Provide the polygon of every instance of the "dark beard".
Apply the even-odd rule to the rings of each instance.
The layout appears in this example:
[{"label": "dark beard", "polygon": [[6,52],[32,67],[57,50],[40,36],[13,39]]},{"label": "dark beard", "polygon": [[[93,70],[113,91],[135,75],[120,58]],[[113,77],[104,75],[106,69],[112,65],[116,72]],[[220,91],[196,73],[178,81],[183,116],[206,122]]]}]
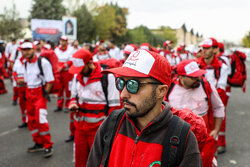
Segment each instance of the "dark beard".
[{"label": "dark beard", "polygon": [[83,76],[90,76],[90,74],[91,74],[93,70],[92,69],[88,67],[88,71],[85,73],[83,73]]},{"label": "dark beard", "polygon": [[198,82],[194,83],[191,87],[192,88],[198,88],[200,86],[200,82]]},{"label": "dark beard", "polygon": [[[133,103],[128,101],[129,100],[125,99],[122,101],[125,102],[135,107],[136,111],[133,113],[127,114],[128,117],[132,119],[139,117],[144,117],[146,115],[155,107],[156,103],[156,90],[154,87],[154,89],[151,96],[144,99],[144,100],[141,104],[140,108],[137,107],[136,104]],[[130,110],[129,108],[125,108],[125,110]]]}]

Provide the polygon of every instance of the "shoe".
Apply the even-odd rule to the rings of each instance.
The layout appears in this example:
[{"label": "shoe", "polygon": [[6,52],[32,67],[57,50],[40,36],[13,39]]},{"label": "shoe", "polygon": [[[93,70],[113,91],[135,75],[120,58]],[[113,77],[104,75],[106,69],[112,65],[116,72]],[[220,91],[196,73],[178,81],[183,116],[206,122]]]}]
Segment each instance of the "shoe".
[{"label": "shoe", "polygon": [[12,105],[14,106],[17,105],[17,101],[12,101]]},{"label": "shoe", "polygon": [[67,109],[66,107],[64,110],[64,113],[68,113],[69,111],[68,107]]},{"label": "shoe", "polygon": [[54,147],[49,147],[51,148],[46,148],[44,151],[44,157],[47,158],[48,158],[52,156],[54,151],[53,148]]},{"label": "shoe", "polygon": [[217,150],[218,154],[222,154],[226,152],[226,147],[222,146],[218,146]]},{"label": "shoe", "polygon": [[66,144],[68,142],[70,142],[74,141],[74,136],[69,136],[69,138],[65,140]]},{"label": "shoe", "polygon": [[28,152],[32,153],[35,152],[39,152],[44,150],[44,148],[42,144],[34,143],[36,144],[32,147],[28,148]]},{"label": "shoe", "polygon": [[28,124],[26,123],[22,123],[22,124],[17,127],[20,128],[24,128],[28,126]]},{"label": "shoe", "polygon": [[54,112],[58,112],[62,111],[62,108],[58,107],[56,107],[58,108],[54,110]]}]

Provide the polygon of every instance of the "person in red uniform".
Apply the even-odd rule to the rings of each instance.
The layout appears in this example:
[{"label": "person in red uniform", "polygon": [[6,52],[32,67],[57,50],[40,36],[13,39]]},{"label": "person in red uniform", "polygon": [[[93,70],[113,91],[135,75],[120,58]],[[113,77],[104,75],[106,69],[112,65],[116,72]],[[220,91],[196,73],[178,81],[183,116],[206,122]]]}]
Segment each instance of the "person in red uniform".
[{"label": "person in red uniform", "polygon": [[[61,36],[60,39],[60,46],[55,49],[55,52],[58,58],[59,62],[60,79],[61,83],[61,89],[58,94],[57,108],[53,111],[58,112],[63,110],[64,102],[65,100],[65,112],[68,112],[69,102],[71,94],[70,93],[71,86],[73,75],[68,72],[70,65],[71,67],[72,62],[71,60],[73,51],[71,47],[69,47],[68,42],[68,37],[64,36]],[[64,96],[64,91],[66,96],[65,98]]]},{"label": "person in red uniform", "polygon": [[[213,38],[207,38],[209,39],[205,39],[201,44],[202,49],[203,47],[203,56],[198,59],[197,60],[198,64],[200,64],[200,68],[205,70],[208,72],[204,75],[211,85],[212,85],[216,88],[219,95],[225,107],[226,105],[227,97],[226,92],[227,80],[228,76],[231,72],[229,67],[227,63],[222,59],[219,59],[216,51],[218,46],[218,42]],[[218,147],[218,152],[225,152],[225,147]]]},{"label": "person in red uniform", "polygon": [[173,42],[168,40],[163,43],[163,48],[164,48],[160,53],[160,55],[164,56],[169,62],[170,64],[170,66],[174,66],[176,64],[175,61],[175,57],[173,52],[172,51],[172,46]]},{"label": "person in red uniform", "polygon": [[19,83],[26,83],[27,87],[26,92],[26,105],[28,121],[28,126],[32,136],[35,144],[33,147],[28,148],[28,152],[33,153],[33,152],[44,151],[44,157],[47,158],[53,155],[53,143],[51,140],[51,136],[49,130],[49,124],[47,118],[47,99],[45,96],[51,89],[53,85],[54,79],[52,67],[48,60],[44,58],[40,60],[43,68],[44,77],[40,76],[40,70],[38,66],[38,58],[35,54],[35,46],[30,42],[24,42],[21,46],[22,55],[25,59],[24,67],[25,67],[24,77],[24,81],[19,80]]},{"label": "person in red uniform", "polygon": [[16,84],[17,90],[18,88],[18,93],[19,105],[21,112],[22,124],[17,127],[22,128],[23,128],[28,126],[27,121],[27,116],[26,111],[27,113],[26,106],[26,94],[25,96],[26,88],[26,84],[22,81],[24,81],[24,74],[25,70],[24,65],[23,59],[24,60],[23,56],[21,54],[21,57],[15,60],[12,70],[13,71],[12,75],[13,77],[13,82],[17,83]]},{"label": "person in red uniform", "polygon": [[[225,111],[225,117],[222,123],[222,125],[219,133],[218,142],[218,153],[220,154],[225,152],[226,151],[225,147],[226,149],[226,108]],[[220,42],[218,42],[218,46],[216,50],[216,52],[217,56],[221,59],[228,65],[229,71],[229,76],[231,73],[231,67],[230,60],[228,56],[229,55],[225,55],[224,50],[224,44]],[[231,92],[231,86],[228,84],[227,83],[226,90],[226,94],[224,102],[225,108],[227,107],[228,102]]]},{"label": "person in red uniform", "polygon": [[[121,93],[125,113],[121,119],[116,132],[108,161],[108,166],[161,166],[164,135],[165,135],[170,121],[173,117],[169,104],[164,102],[163,99],[167,92],[171,82],[171,70],[168,61],[162,56],[153,52],[145,50],[137,50],[139,51],[132,52],[122,67],[110,69],[105,71],[113,73],[117,76],[116,81],[116,87]],[[185,150],[179,166],[184,167],[197,167],[202,166],[202,164],[196,138],[192,131],[190,132],[186,143],[186,148]],[[101,162],[103,157],[104,145],[102,135],[103,137],[105,133],[104,129],[107,125],[109,123],[105,120],[98,130],[88,160],[87,167],[97,167],[102,166]]]},{"label": "person in red uniform", "polygon": [[0,94],[4,94],[7,93],[7,92],[4,81],[4,69],[5,59],[5,55],[1,53],[1,50],[0,53]]},{"label": "person in red uniform", "polygon": [[114,88],[115,84],[115,77],[111,74],[107,76],[107,95],[106,97],[103,89],[101,80],[103,76],[101,72],[101,67],[99,63],[95,63],[92,59],[92,54],[88,50],[84,49],[80,49],[74,54],[72,59],[73,63],[69,70],[70,73],[75,74],[73,80],[72,88],[71,93],[71,99],[69,107],[70,110],[77,110],[74,118],[76,130],[75,131],[75,167],[82,167],[86,166],[88,155],[94,140],[95,135],[98,128],[110,112],[115,109],[120,108],[120,99],[119,92]]}]

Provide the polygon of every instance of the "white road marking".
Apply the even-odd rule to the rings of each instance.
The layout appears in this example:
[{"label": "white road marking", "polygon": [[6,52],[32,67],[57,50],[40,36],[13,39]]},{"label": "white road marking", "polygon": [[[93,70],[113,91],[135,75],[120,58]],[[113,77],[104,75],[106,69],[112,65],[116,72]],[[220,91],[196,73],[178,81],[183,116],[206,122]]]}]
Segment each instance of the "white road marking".
[{"label": "white road marking", "polygon": [[4,132],[0,133],[0,137],[4,136],[13,132],[17,131],[18,129],[19,128],[14,128],[14,129]]}]

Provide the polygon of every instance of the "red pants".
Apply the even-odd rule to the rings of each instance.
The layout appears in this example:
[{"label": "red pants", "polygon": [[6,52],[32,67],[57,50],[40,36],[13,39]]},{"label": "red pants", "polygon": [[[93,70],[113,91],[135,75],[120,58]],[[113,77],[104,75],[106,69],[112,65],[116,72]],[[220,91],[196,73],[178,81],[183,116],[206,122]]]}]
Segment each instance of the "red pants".
[{"label": "red pants", "polygon": [[75,130],[76,128],[74,122],[74,118],[75,112],[70,112],[70,127],[69,125],[70,130],[70,134],[71,136],[75,136]]},{"label": "red pants", "polygon": [[0,94],[2,94],[7,93],[7,92],[4,81],[4,77],[2,76],[0,76]]},{"label": "red pants", "polygon": [[86,167],[87,162],[89,153],[95,138],[96,131],[94,132],[87,132],[83,130],[78,130],[80,129],[76,128],[75,135],[75,154],[75,167]]},{"label": "red pants", "polygon": [[66,100],[65,104],[65,107],[68,108],[69,106],[70,99],[71,93],[69,89],[69,82],[72,81],[73,77],[74,76],[67,71],[62,71],[60,74],[60,79],[62,86],[61,84],[61,89],[58,94],[58,98],[57,105],[59,108],[63,108],[64,100],[64,92],[65,90],[66,97],[65,102]]},{"label": "red pants", "polygon": [[13,96],[12,100],[14,101],[18,101],[17,100],[19,96],[18,94],[19,90],[18,92],[18,87],[13,87]]},{"label": "red pants", "polygon": [[26,101],[25,97],[26,99],[25,95],[26,87],[18,87],[18,94],[19,104],[21,112],[21,116],[23,124],[24,123],[26,123]]},{"label": "red pants", "polygon": [[226,106],[227,106],[231,91],[231,87],[229,86],[227,86],[226,89],[226,95],[222,100],[223,103],[225,107],[225,116],[220,129],[218,137],[218,146],[222,146],[225,147],[226,145],[226,138],[225,134],[226,130]]},{"label": "red pants", "polygon": [[33,138],[34,143],[43,144],[44,148],[49,148],[54,144],[51,140],[51,138],[49,130],[49,126],[47,118],[47,101],[43,96],[42,89],[40,86],[39,88],[29,89],[26,90],[26,95],[27,101],[26,106],[27,110],[28,122],[28,126]]}]

